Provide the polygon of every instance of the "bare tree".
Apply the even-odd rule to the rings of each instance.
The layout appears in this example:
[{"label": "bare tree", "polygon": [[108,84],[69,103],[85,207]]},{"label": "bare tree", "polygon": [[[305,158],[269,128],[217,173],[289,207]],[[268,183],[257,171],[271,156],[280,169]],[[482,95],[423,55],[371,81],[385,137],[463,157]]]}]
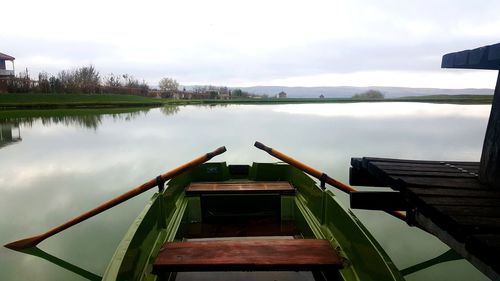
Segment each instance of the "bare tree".
[{"label": "bare tree", "polygon": [[175,79],[171,78],[162,78],[159,83],[159,86],[160,90],[165,91],[177,91],[179,87],[179,84]]}]

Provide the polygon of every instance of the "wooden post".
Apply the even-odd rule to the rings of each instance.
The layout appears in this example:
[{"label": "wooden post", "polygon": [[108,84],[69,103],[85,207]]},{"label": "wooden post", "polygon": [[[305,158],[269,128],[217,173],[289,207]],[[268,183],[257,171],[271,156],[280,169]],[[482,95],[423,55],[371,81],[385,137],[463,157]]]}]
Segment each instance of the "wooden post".
[{"label": "wooden post", "polygon": [[[487,129],[484,141],[480,164],[479,175],[479,179],[481,182],[496,188],[500,188],[500,71],[499,73],[495,90]],[[466,50],[444,55],[442,61],[442,68],[480,69],[500,70],[500,43],[485,46],[471,50]]]},{"label": "wooden post", "polygon": [[500,71],[499,71],[492,104],[489,120],[483,146],[480,164],[479,176],[479,180],[484,183],[500,189]]}]

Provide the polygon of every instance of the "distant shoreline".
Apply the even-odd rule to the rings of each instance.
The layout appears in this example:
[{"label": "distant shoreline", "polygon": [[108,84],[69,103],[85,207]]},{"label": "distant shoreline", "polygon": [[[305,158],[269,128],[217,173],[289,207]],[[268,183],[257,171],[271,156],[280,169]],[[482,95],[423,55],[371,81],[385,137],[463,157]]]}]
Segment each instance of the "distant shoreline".
[{"label": "distant shoreline", "polygon": [[328,98],[254,98],[222,100],[210,99],[188,100],[161,99],[137,96],[119,95],[106,95],[62,94],[0,94],[0,110],[31,109],[50,109],[73,108],[112,108],[135,107],[158,107],[166,105],[188,105],[205,104],[209,105],[226,104],[296,104],[329,103],[348,103],[371,102],[412,102],[433,103],[456,104],[491,104],[493,95],[440,95],[377,99]]}]

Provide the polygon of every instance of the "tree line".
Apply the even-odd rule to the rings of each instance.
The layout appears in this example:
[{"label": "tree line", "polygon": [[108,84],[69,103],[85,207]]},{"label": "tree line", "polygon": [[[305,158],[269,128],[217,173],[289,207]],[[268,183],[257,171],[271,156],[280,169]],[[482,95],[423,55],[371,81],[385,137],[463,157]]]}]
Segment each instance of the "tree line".
[{"label": "tree line", "polygon": [[372,89],[365,92],[353,95],[352,98],[353,99],[376,99],[374,100],[380,99],[384,99],[385,97],[383,93],[377,90],[372,90]]},{"label": "tree line", "polygon": [[68,70],[63,70],[54,75],[48,73],[44,71],[38,74],[38,80],[32,79],[27,69],[23,72],[19,72],[17,76],[7,79],[0,80],[0,92],[17,93],[42,93],[65,94],[77,93],[80,94],[121,94],[183,99],[227,99],[255,97],[256,95],[246,92],[240,89],[231,89],[225,86],[215,86],[209,85],[192,87],[180,89],[179,83],[174,78],[162,78],[158,85],[159,89],[151,89],[144,80],[140,81],[130,74],[110,74],[103,76],[94,66],[90,65]]},{"label": "tree line", "polygon": [[150,88],[144,80],[140,81],[129,74],[123,74],[119,75],[111,74],[103,76],[99,73],[93,65],[85,66],[70,70],[61,70],[58,74],[52,75],[46,72],[39,73],[38,80],[33,80],[30,76],[28,70],[21,72],[15,77],[8,79],[0,80],[0,89],[10,93],[53,93],[57,94],[72,93],[95,94],[105,93],[118,94],[128,94],[146,96],[149,94]]}]

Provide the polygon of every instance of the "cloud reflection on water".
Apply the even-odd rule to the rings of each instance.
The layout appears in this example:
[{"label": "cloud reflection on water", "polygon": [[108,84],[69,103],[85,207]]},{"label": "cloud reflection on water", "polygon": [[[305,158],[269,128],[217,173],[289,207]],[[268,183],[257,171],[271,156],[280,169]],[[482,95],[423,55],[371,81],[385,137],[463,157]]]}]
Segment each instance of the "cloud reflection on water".
[{"label": "cloud reflection on water", "polygon": [[451,104],[403,103],[405,102],[378,102],[375,107],[373,103],[357,103],[335,104],[313,104],[305,106],[302,104],[290,104],[277,107],[274,111],[276,112],[303,115],[311,115],[327,117],[340,117],[363,118],[386,118],[409,117],[431,118],[448,117],[460,117],[483,118],[488,117],[491,105],[477,105],[459,106]]},{"label": "cloud reflection on water", "polygon": [[[35,119],[27,125],[20,125],[24,141],[0,150],[0,211],[5,215],[0,217],[0,243],[42,231],[121,193],[193,158],[223,145],[227,145],[228,151],[213,160],[239,164],[249,164],[253,161],[276,162],[274,158],[252,146],[256,139],[278,149],[347,183],[350,157],[370,156],[421,159],[478,161],[490,106],[385,103],[357,104],[272,105],[184,106],[166,109],[152,109],[143,113],[130,115],[126,113],[116,116],[105,114],[95,116],[97,126],[85,127],[86,122],[44,122],[40,119]],[[117,244],[130,224],[153,192],[151,191],[43,242],[42,248],[55,255],[101,275]],[[435,256],[446,248],[432,236],[422,233],[377,212],[355,211],[392,258],[398,267],[403,268]],[[61,273],[41,261],[24,258],[0,248],[0,279],[29,279],[30,272],[23,273],[16,264],[24,262],[24,266],[38,272],[41,280],[80,280],[66,273]],[[452,269],[440,272],[459,280],[461,276]],[[469,264],[467,278],[479,279]],[[344,205],[348,205],[346,196],[336,193]],[[416,273],[410,277],[414,280],[426,280],[422,276]]]}]

